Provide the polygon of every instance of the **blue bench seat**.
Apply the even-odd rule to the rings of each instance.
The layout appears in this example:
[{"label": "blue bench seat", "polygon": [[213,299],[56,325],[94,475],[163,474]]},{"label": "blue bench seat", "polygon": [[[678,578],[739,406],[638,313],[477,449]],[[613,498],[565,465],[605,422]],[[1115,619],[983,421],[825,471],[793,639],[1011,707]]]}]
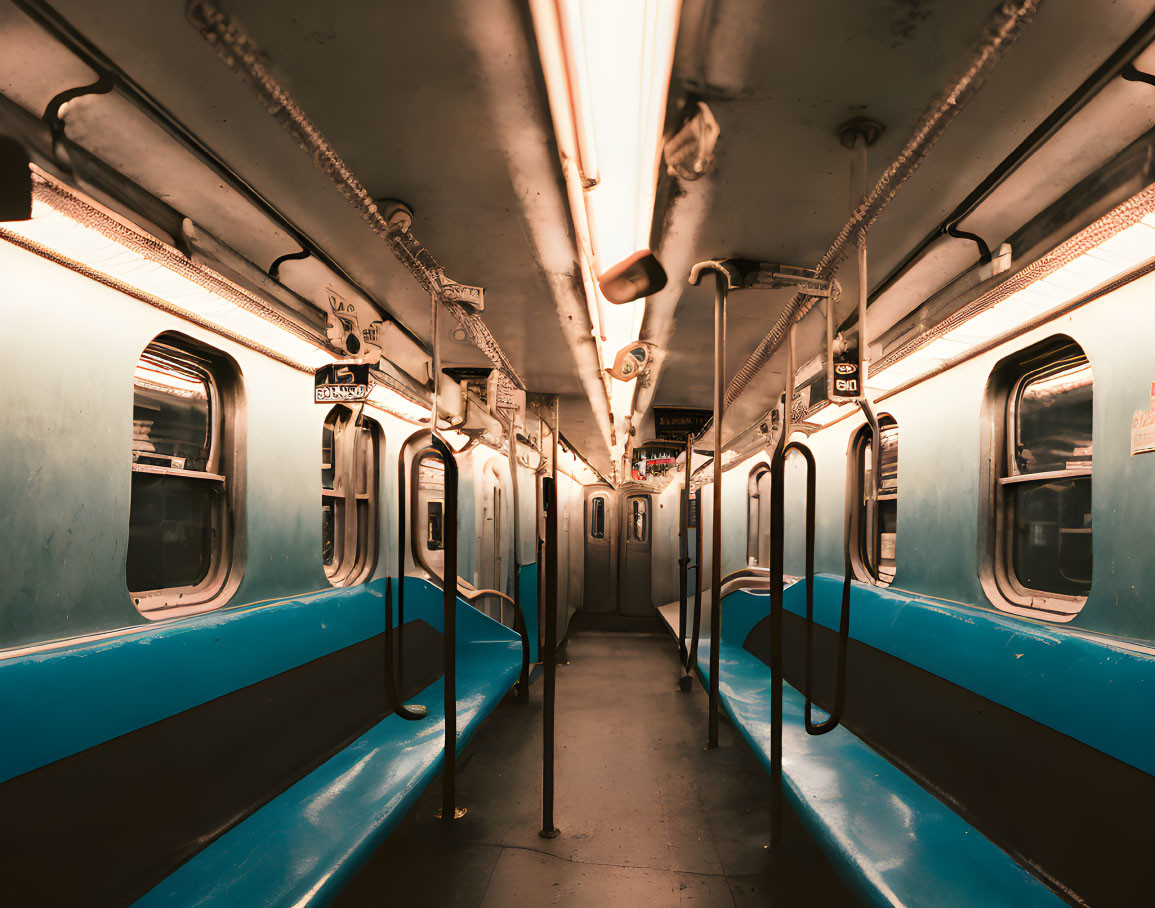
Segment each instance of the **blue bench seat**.
[{"label": "blue bench seat", "polygon": [[[382,842],[443,767],[444,721],[444,681],[440,678],[410,700],[428,707],[428,716],[416,722],[391,715],[203,849],[135,903],[140,906],[298,906],[327,904]],[[457,622],[458,751],[518,679],[521,662],[520,637],[459,600]],[[420,618],[441,630],[440,589],[407,577],[406,619]]]},{"label": "blue bench seat", "polygon": [[[1050,889],[936,797],[844,727],[818,738],[807,734],[804,727],[804,698],[794,687],[784,683],[783,772],[786,798],[854,889],[878,905],[991,906],[995,905],[1044,906],[1065,904]],[[769,596],[742,591],[724,599],[719,684],[721,705],[769,770],[771,727],[770,671],[766,664],[742,646],[749,631],[769,610]],[[708,676],[710,642],[705,628],[699,651],[699,671],[705,680]]]}]

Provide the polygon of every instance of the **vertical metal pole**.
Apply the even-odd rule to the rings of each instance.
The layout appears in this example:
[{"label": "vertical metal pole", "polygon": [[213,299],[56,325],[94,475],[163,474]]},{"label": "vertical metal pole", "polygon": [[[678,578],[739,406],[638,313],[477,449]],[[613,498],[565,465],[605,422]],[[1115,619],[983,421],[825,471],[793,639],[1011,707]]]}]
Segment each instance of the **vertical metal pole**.
[{"label": "vertical metal pole", "polygon": [[721,603],[721,542],[722,538],[721,517],[722,493],[722,428],[725,360],[725,307],[729,278],[723,273],[716,270],[714,369],[714,401],[713,420],[714,424],[713,471],[711,595],[711,626],[709,694],[709,725],[708,748],[718,747],[719,701],[719,659]]},{"label": "vertical metal pole", "polygon": [[529,703],[529,671],[530,649],[527,627],[522,610],[520,590],[520,508],[518,470],[516,451],[516,411],[510,416],[509,439],[509,464],[511,479],[513,506],[513,595],[515,612],[521,616],[522,634],[522,667],[519,679],[517,701],[522,704]]},{"label": "vertical metal pole", "polygon": [[771,608],[770,616],[771,638],[770,657],[771,679],[771,725],[770,776],[771,846],[777,846],[780,842],[783,816],[782,763],[783,682],[782,673],[783,651],[784,511],[784,450],[787,440],[789,402],[783,420],[783,427],[771,459],[771,543],[770,576]]},{"label": "vertical metal pole", "polygon": [[456,657],[457,559],[458,472],[452,449],[435,434],[432,438],[433,445],[440,450],[445,467],[444,556],[443,605],[444,710],[445,716],[444,764],[441,820],[450,821],[463,817],[467,810],[455,806],[455,781],[457,734]]},{"label": "vertical metal pole", "polygon": [[688,434],[684,464],[684,481],[680,497],[679,550],[679,655],[684,677],[686,675],[687,653],[687,603],[688,581],[688,528],[689,506],[689,481],[691,465],[692,435]]},{"label": "vertical metal pole", "polygon": [[704,545],[703,540],[703,525],[704,521],[701,504],[702,492],[700,487],[695,494],[698,518],[697,525],[695,529],[695,554],[694,558],[695,568],[694,611],[691,644],[687,662],[687,675],[691,676],[697,665],[701,623],[701,593],[703,580],[701,566]]},{"label": "vertical metal pole", "polygon": [[[866,330],[866,315],[868,299],[868,281],[866,232],[865,228],[860,228],[857,240],[859,353],[860,364],[860,393],[865,396],[869,357]],[[855,141],[855,147],[859,154],[857,181],[859,185],[855,188],[859,198],[852,204],[856,206],[866,197],[867,189],[868,145],[865,135],[860,134]]]},{"label": "vertical metal pole", "polygon": [[550,488],[547,497],[545,559],[546,565],[545,666],[543,682],[543,718],[542,827],[538,835],[545,838],[555,838],[560,832],[554,822],[556,666],[557,644],[558,571],[558,472],[557,468],[558,448],[558,398],[555,396],[552,432],[552,456]]}]

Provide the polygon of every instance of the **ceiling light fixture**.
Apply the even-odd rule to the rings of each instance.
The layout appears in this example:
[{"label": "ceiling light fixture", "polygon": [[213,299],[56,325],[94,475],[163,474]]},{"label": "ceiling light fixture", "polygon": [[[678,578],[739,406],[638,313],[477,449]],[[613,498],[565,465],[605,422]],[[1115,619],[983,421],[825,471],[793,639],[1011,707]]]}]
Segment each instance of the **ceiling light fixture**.
[{"label": "ceiling light fixture", "polygon": [[[645,298],[635,295],[660,289],[664,274],[648,254],[667,98],[681,4],[679,0],[531,0],[531,11],[580,254],[582,275],[602,368],[608,370],[617,351],[639,336],[645,309]],[[632,409],[634,387],[610,378],[608,388],[614,422],[620,439]],[[619,301],[622,305],[609,305],[599,281]]]}]

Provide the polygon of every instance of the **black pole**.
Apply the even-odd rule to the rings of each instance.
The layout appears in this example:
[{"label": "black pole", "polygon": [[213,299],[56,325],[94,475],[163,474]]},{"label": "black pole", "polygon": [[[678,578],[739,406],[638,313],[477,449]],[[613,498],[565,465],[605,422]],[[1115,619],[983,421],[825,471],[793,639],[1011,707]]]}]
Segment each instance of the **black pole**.
[{"label": "black pole", "polygon": [[558,504],[557,479],[558,405],[555,397],[552,436],[553,453],[550,476],[542,485],[548,485],[548,491],[543,495],[546,511],[545,565],[546,570],[545,663],[543,683],[543,758],[542,781],[542,827],[538,835],[545,838],[555,838],[560,832],[554,821],[556,667],[558,583]]},{"label": "black pole", "polygon": [[449,822],[465,815],[465,809],[456,807],[455,796],[457,733],[456,661],[457,553],[458,470],[452,449],[434,433],[431,440],[433,446],[440,453],[445,469],[445,502],[443,527],[444,539],[443,600],[444,709],[445,717],[444,760],[441,819]]},{"label": "black pole", "polygon": [[679,656],[682,669],[682,677],[680,684],[682,690],[689,690],[690,686],[687,665],[688,652],[687,647],[687,626],[688,554],[689,482],[691,463],[692,435],[688,435],[684,465],[685,477],[680,496],[679,539]]},{"label": "black pole", "polygon": [[697,521],[695,527],[695,547],[694,566],[695,570],[693,627],[688,661],[687,672],[692,674],[697,666],[698,654],[701,626],[701,607],[702,573],[701,567],[703,552],[703,520],[701,503],[702,492],[700,487],[694,495],[696,506]]},{"label": "black pole", "polygon": [[522,648],[522,663],[518,686],[517,702],[524,705],[529,703],[529,680],[530,646],[527,628],[521,608],[520,575],[520,506],[518,472],[518,465],[516,455],[516,413],[510,416],[509,435],[509,463],[513,496],[513,594],[515,617],[521,624]]},{"label": "black pole", "polygon": [[771,679],[771,729],[770,774],[771,846],[775,848],[780,842],[783,816],[782,761],[783,683],[782,673],[783,651],[782,630],[783,624],[784,550],[784,471],[786,436],[788,430],[788,410],[785,409],[782,429],[771,459],[771,544],[770,577],[771,609],[770,618],[771,638],[770,657]]},{"label": "black pole", "polygon": [[719,704],[719,665],[721,600],[721,553],[722,429],[725,353],[725,308],[728,283],[727,274],[716,270],[714,369],[714,414],[713,477],[711,569],[711,622],[708,748],[718,747]]}]

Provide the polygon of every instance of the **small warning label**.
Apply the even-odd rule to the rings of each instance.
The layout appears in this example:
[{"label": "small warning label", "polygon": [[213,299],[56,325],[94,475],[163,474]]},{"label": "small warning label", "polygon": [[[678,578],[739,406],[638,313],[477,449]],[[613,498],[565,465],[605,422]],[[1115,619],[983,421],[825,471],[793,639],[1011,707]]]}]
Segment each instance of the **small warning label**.
[{"label": "small warning label", "polygon": [[1155,452],[1155,381],[1151,386],[1151,397],[1148,411],[1135,411],[1131,427],[1131,455]]}]

